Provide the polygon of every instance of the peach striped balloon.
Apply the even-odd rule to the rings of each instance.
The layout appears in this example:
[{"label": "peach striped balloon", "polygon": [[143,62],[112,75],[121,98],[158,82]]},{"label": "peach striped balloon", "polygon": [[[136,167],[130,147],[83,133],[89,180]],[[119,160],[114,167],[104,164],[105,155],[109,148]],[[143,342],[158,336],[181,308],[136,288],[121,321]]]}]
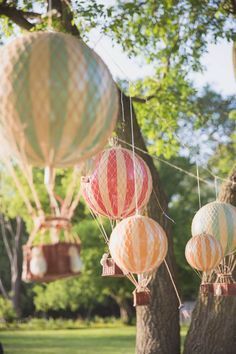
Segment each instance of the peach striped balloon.
[{"label": "peach striped balloon", "polygon": [[212,270],[218,266],[221,261],[223,257],[223,251],[220,242],[214,237],[208,234],[201,234],[192,237],[188,242],[185,249],[185,256],[190,266],[200,271],[204,271],[204,272]]},{"label": "peach striped balloon", "polygon": [[111,235],[109,246],[110,253],[113,259],[122,270],[133,273],[138,274],[151,271],[159,266],[162,262],[167,254],[168,244],[165,232],[159,224],[149,217],[139,215],[135,215],[127,218],[120,222],[114,229]]}]

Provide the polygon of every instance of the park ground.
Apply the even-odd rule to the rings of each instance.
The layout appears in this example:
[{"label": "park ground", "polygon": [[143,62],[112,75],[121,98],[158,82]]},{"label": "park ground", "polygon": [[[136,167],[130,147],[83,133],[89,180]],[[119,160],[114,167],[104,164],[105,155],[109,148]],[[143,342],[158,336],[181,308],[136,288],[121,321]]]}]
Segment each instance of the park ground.
[{"label": "park ground", "polygon": [[[78,329],[56,330],[21,330],[1,331],[0,336],[6,354],[79,354],[133,354],[135,346],[135,326],[116,326],[111,328],[92,328],[86,327]],[[186,328],[182,328],[181,332],[182,342],[186,334]]]}]

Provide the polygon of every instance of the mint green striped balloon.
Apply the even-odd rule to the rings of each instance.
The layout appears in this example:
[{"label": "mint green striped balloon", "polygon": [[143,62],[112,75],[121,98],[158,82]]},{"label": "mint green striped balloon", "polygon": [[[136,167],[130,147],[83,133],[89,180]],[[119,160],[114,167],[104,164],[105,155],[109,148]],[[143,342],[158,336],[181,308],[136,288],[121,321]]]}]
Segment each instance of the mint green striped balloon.
[{"label": "mint green striped balloon", "polygon": [[213,236],[220,241],[224,254],[225,255],[229,254],[236,250],[236,208],[230,204],[221,202],[211,202],[202,207],[195,215],[192,222],[192,236],[199,235],[204,233],[209,234]]},{"label": "mint green striped balloon", "polygon": [[104,147],[115,125],[118,111],[118,93],[110,73],[100,57],[80,40],[68,34],[49,32],[38,32],[19,37],[1,49],[0,72],[0,119],[1,131],[4,135],[15,157],[26,159],[32,166],[41,166],[64,167],[74,165],[94,155]]}]

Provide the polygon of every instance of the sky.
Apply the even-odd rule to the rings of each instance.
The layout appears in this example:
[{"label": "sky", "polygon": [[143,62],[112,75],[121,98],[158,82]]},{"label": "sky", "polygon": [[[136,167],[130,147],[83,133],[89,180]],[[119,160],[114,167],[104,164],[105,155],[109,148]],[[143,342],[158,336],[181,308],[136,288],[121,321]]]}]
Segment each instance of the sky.
[{"label": "sky", "polygon": [[[232,95],[236,93],[236,83],[233,72],[232,53],[232,44],[222,40],[217,45],[209,44],[208,47],[208,52],[202,57],[202,63],[205,69],[203,73],[195,73],[190,76],[199,90],[208,83],[217,91],[225,95]],[[149,66],[137,59],[129,59],[127,55],[124,53],[119,45],[113,45],[111,40],[105,36],[101,36],[95,29],[91,32],[89,44],[102,58],[108,66],[115,79],[119,78],[128,80],[132,82],[133,80],[147,76],[152,75],[153,71],[152,67]]]}]

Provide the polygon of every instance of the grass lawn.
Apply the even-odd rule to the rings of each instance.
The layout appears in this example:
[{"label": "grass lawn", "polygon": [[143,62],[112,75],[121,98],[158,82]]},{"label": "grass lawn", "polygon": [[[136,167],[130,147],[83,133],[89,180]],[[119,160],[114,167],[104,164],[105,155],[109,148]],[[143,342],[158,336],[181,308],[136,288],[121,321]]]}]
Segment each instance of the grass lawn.
[{"label": "grass lawn", "polygon": [[[6,354],[79,354],[134,354],[135,344],[135,327],[116,326],[109,328],[88,328],[61,330],[22,330],[2,331],[0,334],[0,340],[3,344]],[[181,332],[181,343],[183,347],[183,341],[187,331],[187,327],[182,327]]]},{"label": "grass lawn", "polygon": [[31,331],[4,331],[0,333],[0,339],[5,349],[4,353],[13,354],[78,354],[133,354],[135,346],[135,327],[117,327],[115,328],[91,328],[71,330],[53,330]]}]

